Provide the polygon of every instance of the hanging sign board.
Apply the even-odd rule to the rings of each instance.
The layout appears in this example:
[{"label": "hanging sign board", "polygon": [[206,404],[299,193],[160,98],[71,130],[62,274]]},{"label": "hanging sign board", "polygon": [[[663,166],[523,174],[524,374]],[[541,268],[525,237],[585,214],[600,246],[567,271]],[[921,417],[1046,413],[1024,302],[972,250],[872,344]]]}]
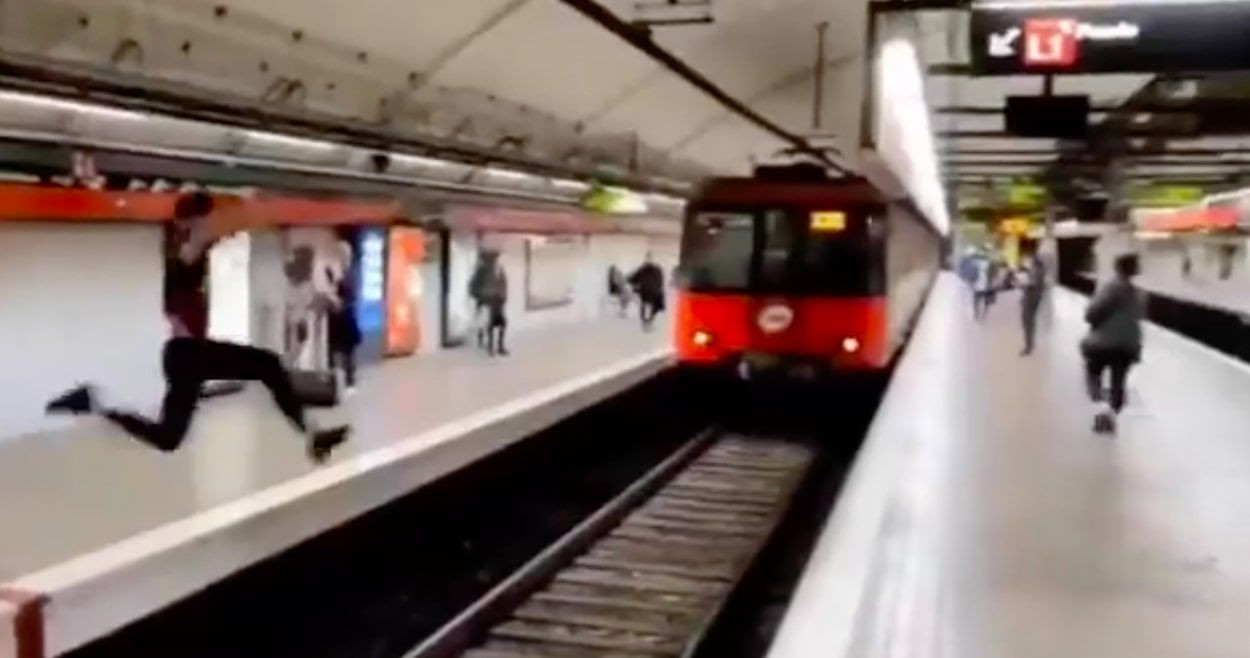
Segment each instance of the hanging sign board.
[{"label": "hanging sign board", "polygon": [[1047,192],[1045,188],[1039,185],[1024,183],[1014,183],[1008,189],[1007,201],[1010,206],[1017,207],[1039,207],[1043,205],[1047,197]]},{"label": "hanging sign board", "polygon": [[1221,1],[1169,2],[1124,2],[1083,5],[1057,0],[1050,2],[1028,2],[1014,8],[1011,2],[982,2],[973,6],[970,34],[973,73],[984,75],[1005,75],[1031,73],[1145,72],[1239,70],[1250,67],[1250,3]]},{"label": "hanging sign board", "polygon": [[1140,207],[1164,208],[1196,205],[1203,200],[1204,194],[1203,188],[1194,186],[1164,185],[1147,185],[1138,187],[1130,187],[1126,195],[1132,205]]}]

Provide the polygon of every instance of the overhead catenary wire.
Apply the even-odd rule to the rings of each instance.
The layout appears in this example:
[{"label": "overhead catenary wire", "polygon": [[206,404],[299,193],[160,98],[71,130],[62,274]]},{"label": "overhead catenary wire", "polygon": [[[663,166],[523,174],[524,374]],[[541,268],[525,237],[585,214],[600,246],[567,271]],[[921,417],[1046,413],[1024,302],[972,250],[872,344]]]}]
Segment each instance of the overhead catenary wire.
[{"label": "overhead catenary wire", "polygon": [[851,175],[852,171],[831,158],[827,151],[812,144],[802,136],[787,129],[761,114],[728,93],[684,61],[657,44],[647,31],[625,21],[595,0],[561,0],[568,6],[636,48],[678,76],[734,113],[777,137],[791,146],[793,151],[814,157],[823,164],[843,174]]}]

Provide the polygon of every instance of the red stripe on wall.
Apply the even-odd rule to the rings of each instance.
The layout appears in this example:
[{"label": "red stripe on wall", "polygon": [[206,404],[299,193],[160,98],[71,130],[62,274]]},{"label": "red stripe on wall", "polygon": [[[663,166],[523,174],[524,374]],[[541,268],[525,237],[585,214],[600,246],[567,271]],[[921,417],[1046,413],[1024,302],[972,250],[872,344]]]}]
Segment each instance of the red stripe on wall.
[{"label": "red stripe on wall", "polygon": [[[79,188],[15,184],[0,186],[0,221],[92,222],[97,221],[140,222],[165,222],[171,219],[178,193],[103,191]],[[318,199],[294,197],[261,197],[249,199],[223,196],[223,200],[251,205],[276,225],[315,225],[382,224],[397,221],[402,217],[401,205],[396,201],[362,201],[342,199]]]},{"label": "red stripe on wall", "polygon": [[44,611],[48,600],[46,596],[0,585],[0,600],[16,606],[17,612],[14,622],[14,633],[17,646],[17,654],[15,658],[46,658],[46,647]]}]

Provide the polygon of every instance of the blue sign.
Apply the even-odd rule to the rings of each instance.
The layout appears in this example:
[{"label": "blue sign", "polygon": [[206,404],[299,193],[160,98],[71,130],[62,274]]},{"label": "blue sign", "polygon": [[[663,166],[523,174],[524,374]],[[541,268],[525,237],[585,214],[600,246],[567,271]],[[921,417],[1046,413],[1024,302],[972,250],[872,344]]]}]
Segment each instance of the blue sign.
[{"label": "blue sign", "polygon": [[385,288],[386,234],[384,229],[369,228],[359,231],[357,249],[358,258],[357,297],[356,312],[359,329],[363,335],[383,334],[386,324]]}]

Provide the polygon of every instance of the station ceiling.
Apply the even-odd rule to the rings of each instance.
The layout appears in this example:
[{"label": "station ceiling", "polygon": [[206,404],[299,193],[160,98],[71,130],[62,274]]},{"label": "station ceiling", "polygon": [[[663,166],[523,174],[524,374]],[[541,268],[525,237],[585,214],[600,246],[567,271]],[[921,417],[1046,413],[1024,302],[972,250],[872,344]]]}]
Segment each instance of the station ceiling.
[{"label": "station ceiling", "polygon": [[[789,145],[783,137],[734,111],[579,9],[593,4],[623,24],[648,20],[652,41],[777,128],[849,151],[857,144],[866,0],[599,0],[593,3],[549,0],[8,0],[0,2],[0,50],[7,60],[88,71],[89,75],[197,92],[278,111],[349,118],[405,135],[516,153],[520,156],[689,181],[712,172],[739,172]],[[826,23],[826,89],[832,89],[817,122],[812,112],[819,23]]]},{"label": "station ceiling", "polygon": [[1071,201],[1084,196],[1102,197],[1124,185],[1197,187],[1211,192],[1246,185],[1250,165],[1250,75],[1241,72],[1168,74],[1136,73],[1055,75],[1051,93],[1088,95],[1091,107],[1089,140],[1070,141],[1019,137],[1006,133],[1003,112],[1008,95],[1042,95],[1045,78],[1035,75],[980,77],[971,74],[969,12],[962,10],[916,12],[909,19],[919,23],[925,61],[929,64],[928,93],[945,178],[953,194],[976,198],[978,191],[999,189],[1024,180],[1050,188],[1061,200]]},{"label": "station ceiling", "polygon": [[[739,172],[791,145],[784,135],[835,148],[852,165],[860,139],[867,0],[0,0],[0,77],[44,78],[42,71],[67,72],[140,92],[130,98],[193,97],[226,121],[260,107],[263,117],[317,118],[303,127],[349,121],[382,147],[388,139],[545,165],[638,180],[690,182],[710,173]],[[1210,189],[1238,186],[1250,162],[1250,76],[1243,73],[1161,76],[1148,74],[1056,75],[1053,92],[1088,95],[1095,110],[1093,138],[1078,143],[1016,137],[1005,133],[1002,110],[1010,94],[1040,94],[1040,76],[977,77],[970,75],[968,2],[938,11],[939,0],[891,0],[882,21],[902,21],[919,40],[944,176],[953,197],[1026,179],[1039,182],[1067,198],[1104,193],[1120,181],[1200,185]],[[612,29],[611,24],[648,26],[647,40],[757,116],[744,116]],[[825,28],[823,104],[814,113],[818,26]]]}]

